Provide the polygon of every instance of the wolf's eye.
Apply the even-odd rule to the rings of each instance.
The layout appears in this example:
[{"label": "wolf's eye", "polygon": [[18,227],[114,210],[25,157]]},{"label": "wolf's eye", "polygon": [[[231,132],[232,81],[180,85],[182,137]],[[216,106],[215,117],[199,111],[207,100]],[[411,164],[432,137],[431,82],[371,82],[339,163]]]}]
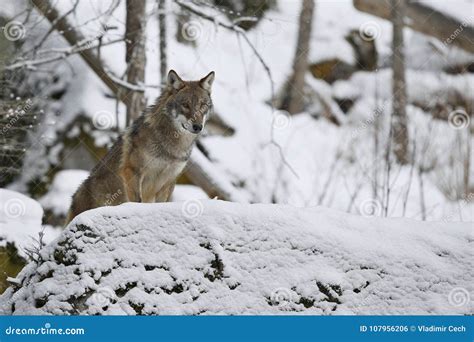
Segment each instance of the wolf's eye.
[{"label": "wolf's eye", "polygon": [[184,111],[188,111],[189,110],[189,106],[187,104],[183,104],[182,106],[181,104],[181,109]]}]

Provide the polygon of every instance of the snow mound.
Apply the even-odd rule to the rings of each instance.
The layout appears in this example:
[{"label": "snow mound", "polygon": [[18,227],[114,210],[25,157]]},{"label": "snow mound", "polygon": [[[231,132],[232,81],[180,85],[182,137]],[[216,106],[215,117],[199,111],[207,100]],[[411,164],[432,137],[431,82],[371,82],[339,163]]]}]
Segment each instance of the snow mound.
[{"label": "snow mound", "polygon": [[26,258],[25,248],[29,248],[39,236],[39,232],[43,232],[43,239],[44,243],[48,243],[58,236],[60,231],[50,226],[42,226],[43,209],[38,202],[18,192],[4,189],[0,189],[0,247],[4,247],[9,243],[14,243],[18,250],[18,253],[21,257]]},{"label": "snow mound", "polygon": [[51,210],[56,215],[66,215],[69,209],[73,195],[83,181],[89,176],[89,172],[84,170],[64,170],[57,173],[47,194],[39,200],[43,208]]},{"label": "snow mound", "polygon": [[381,219],[360,217],[322,208],[298,208],[289,206],[260,204],[248,205],[210,200],[192,200],[180,203],[142,204],[132,203],[92,210],[76,217],[57,240],[42,250],[42,261],[38,264],[31,263],[18,275],[19,287],[7,289],[0,299],[0,312],[4,314],[27,315],[60,314],[144,314],[369,314],[472,314],[474,310],[469,298],[474,289],[472,248],[473,240],[471,223],[426,223],[403,219]]}]

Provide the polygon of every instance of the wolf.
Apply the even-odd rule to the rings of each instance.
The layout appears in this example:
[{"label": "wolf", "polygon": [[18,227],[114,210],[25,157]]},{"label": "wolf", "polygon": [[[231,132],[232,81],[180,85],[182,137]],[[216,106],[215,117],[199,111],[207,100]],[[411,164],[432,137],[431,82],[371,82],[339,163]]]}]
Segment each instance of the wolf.
[{"label": "wolf", "polygon": [[166,87],[152,106],[146,109],[118,139],[109,151],[92,170],[89,176],[80,186],[73,196],[71,206],[66,219],[66,225],[76,216],[87,210],[103,206],[118,205],[125,202],[164,202],[169,201],[177,179],[188,162],[194,144],[212,111],[211,89],[215,76],[213,71],[198,81],[183,81],[173,69],[168,72]]}]

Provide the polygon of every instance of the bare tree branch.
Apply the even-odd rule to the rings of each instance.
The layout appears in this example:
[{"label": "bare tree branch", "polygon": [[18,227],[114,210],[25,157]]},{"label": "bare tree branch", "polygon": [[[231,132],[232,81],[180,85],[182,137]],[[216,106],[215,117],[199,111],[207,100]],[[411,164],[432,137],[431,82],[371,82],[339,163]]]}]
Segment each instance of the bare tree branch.
[{"label": "bare tree branch", "polygon": [[[409,1],[406,5],[405,13],[407,18],[406,25],[414,30],[434,37],[440,40],[446,44],[452,44],[471,53],[474,53],[474,28],[468,25],[467,21],[460,22],[454,18],[438,11],[428,5],[418,1]],[[391,8],[394,1],[382,0],[353,0],[354,6],[358,10],[363,11],[382,18],[390,20],[391,16]]]},{"label": "bare tree branch", "polygon": [[[60,14],[56,8],[51,4],[49,0],[31,0],[32,2],[45,17],[52,23],[56,23],[56,28],[62,35],[70,45],[74,46],[77,45],[81,42],[86,40],[82,34],[77,30],[73,29],[73,25],[65,17],[61,18]],[[120,98],[126,105],[128,102],[127,92],[123,91],[123,87],[113,80],[105,70],[102,62],[94,52],[90,49],[79,50],[78,52],[84,60],[110,90],[114,94],[120,97]]]},{"label": "bare tree branch", "polygon": [[80,0],[76,0],[73,6],[65,14],[58,18],[53,22],[52,21],[51,26],[47,32],[38,43],[34,46],[32,50],[35,51],[41,46],[55,29],[58,22],[60,20],[67,17],[70,14],[76,10]]},{"label": "bare tree branch", "polygon": [[[35,69],[36,66],[53,62],[66,58],[74,54],[81,53],[86,50],[91,50],[97,48],[98,44],[91,45],[91,40],[84,42],[79,42],[79,44],[67,47],[68,48],[54,48],[47,50],[41,50],[36,54],[40,55],[53,53],[57,54],[53,56],[49,56],[30,60],[22,60],[13,63],[4,67],[5,70],[12,70],[20,68]],[[102,44],[102,46],[111,45],[123,41],[123,38],[119,38]]]}]

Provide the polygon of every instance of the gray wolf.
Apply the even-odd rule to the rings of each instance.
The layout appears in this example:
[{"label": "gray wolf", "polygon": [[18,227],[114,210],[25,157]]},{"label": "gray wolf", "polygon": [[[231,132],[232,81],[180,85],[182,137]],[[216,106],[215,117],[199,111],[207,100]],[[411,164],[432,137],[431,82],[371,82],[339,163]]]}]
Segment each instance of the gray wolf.
[{"label": "gray wolf", "polygon": [[145,110],[119,138],[108,153],[104,157],[92,170],[89,177],[84,181],[73,196],[72,203],[66,220],[66,224],[79,214],[87,210],[103,206],[117,205],[126,202],[164,202],[169,201],[177,179],[186,165],[195,142],[201,132],[212,110],[211,88],[215,75],[213,71],[198,81],[183,81],[173,69],[168,74],[166,87],[154,104]]}]

